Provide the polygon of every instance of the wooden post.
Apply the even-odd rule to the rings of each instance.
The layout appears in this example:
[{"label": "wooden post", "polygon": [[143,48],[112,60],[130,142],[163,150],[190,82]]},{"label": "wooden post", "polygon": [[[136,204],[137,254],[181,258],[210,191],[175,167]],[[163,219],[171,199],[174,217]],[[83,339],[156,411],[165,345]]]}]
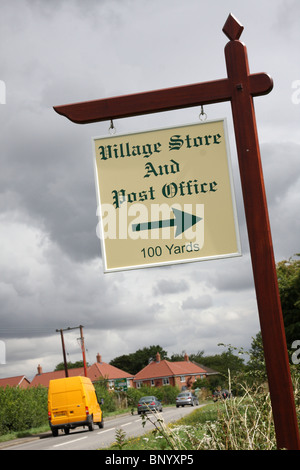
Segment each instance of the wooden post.
[{"label": "wooden post", "polygon": [[253,97],[269,93],[272,89],[273,83],[269,76],[263,73],[250,75],[248,64],[246,47],[238,40],[244,27],[230,14],[222,30],[230,40],[225,47],[225,54],[228,78],[219,80],[148,92],[53,107],[55,111],[76,123],[83,124],[171,110],[220,102],[231,101],[240,172],[256,293],[272,406],[278,449],[300,450],[300,442],[293,391],[292,387],[275,264],[263,177],[253,101]]},{"label": "wooden post", "polygon": [[65,377],[67,377],[69,376],[68,371],[67,361],[66,356],[64,340],[63,334],[63,330],[61,329],[55,331],[60,332],[61,336],[62,347],[63,353],[64,366],[65,372]]},{"label": "wooden post", "polygon": [[246,47],[238,39],[242,31],[230,17],[223,29],[230,40],[225,49],[225,53],[228,77],[231,83],[231,102],[244,203],[256,293],[264,351],[267,372],[278,448],[300,449],[299,433],[293,393],[281,306],[267,205],[257,131],[253,100],[249,88],[249,71]]},{"label": "wooden post", "polygon": [[86,362],[85,347],[83,333],[83,326],[81,325],[79,326],[80,330],[80,334],[81,344],[83,358],[84,372],[85,377],[87,377],[87,366]]}]

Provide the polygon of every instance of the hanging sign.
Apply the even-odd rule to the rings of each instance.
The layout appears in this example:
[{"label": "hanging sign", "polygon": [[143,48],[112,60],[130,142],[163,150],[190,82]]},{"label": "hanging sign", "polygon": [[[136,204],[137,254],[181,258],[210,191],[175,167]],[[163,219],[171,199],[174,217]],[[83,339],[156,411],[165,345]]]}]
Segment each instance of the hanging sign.
[{"label": "hanging sign", "polygon": [[208,121],[208,122],[124,135],[93,138],[96,187],[100,220],[98,234],[102,242],[102,255],[105,272],[219,258],[240,255],[240,247],[227,135],[226,120]]}]

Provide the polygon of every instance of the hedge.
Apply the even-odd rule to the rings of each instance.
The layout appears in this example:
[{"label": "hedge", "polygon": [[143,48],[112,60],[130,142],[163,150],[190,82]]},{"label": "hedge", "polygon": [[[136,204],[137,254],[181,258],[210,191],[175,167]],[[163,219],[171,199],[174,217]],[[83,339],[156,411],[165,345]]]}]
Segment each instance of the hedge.
[{"label": "hedge", "polygon": [[23,431],[46,424],[48,419],[47,408],[47,389],[43,387],[36,387],[24,389],[20,388],[15,388],[7,386],[6,388],[0,388],[0,435],[7,434],[11,432]]}]

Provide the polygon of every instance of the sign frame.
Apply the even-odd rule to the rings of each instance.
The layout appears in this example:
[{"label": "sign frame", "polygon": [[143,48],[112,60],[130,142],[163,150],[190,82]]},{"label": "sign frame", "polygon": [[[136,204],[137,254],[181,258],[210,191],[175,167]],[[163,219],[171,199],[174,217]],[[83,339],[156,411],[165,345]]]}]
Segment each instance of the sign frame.
[{"label": "sign frame", "polygon": [[[225,116],[224,118],[208,120],[201,122],[186,123],[181,125],[174,125],[166,127],[155,128],[127,133],[122,133],[118,134],[101,136],[92,138],[94,172],[97,201],[97,212],[99,219],[97,234],[101,241],[101,248],[103,268],[104,273],[146,268],[203,261],[235,257],[241,256],[241,245],[238,218],[236,202],[232,163],[228,134],[227,119]],[[181,256],[175,255],[170,259],[161,261],[161,250],[159,256],[148,257],[143,258],[152,262],[142,261],[138,264],[134,263],[124,265],[109,267],[109,262],[108,243],[105,243],[105,236],[101,211],[102,207],[101,187],[100,176],[101,171],[105,172],[105,165],[113,164],[117,161],[112,157],[112,153],[110,150],[110,158],[105,157],[106,161],[102,163],[102,171],[101,164],[97,165],[97,155],[96,146],[100,143],[111,143],[110,148],[112,147],[114,142],[123,138],[136,138],[142,136],[150,136],[159,135],[163,133],[167,134],[169,132],[180,131],[184,132],[190,130],[206,129],[215,125],[219,125],[223,132],[224,142],[222,141],[221,152],[225,153],[224,162],[226,159],[226,167],[227,173],[224,178],[228,178],[228,186],[227,191],[231,193],[228,197],[230,205],[230,210],[232,210],[232,218],[231,223],[233,227],[231,231],[234,231],[234,239],[233,243],[236,249],[227,251],[226,253],[218,253],[206,255],[201,254],[202,249],[200,248],[196,256]],[[150,236],[145,239],[145,250],[152,247],[149,241],[155,244],[155,249],[160,248],[164,245],[161,227],[159,228],[160,236],[153,238]],[[132,162],[134,166],[144,167],[145,160],[142,156],[126,158],[118,157],[118,161],[122,162],[123,166],[123,175],[125,170],[125,162]],[[178,196],[175,200],[172,205],[184,205],[185,198],[190,199],[186,196]],[[160,176],[159,183],[155,186],[161,186],[166,181],[164,176]],[[204,215],[203,222],[203,236],[205,245],[205,230],[206,218]],[[145,229],[151,230],[156,222],[150,221]],[[194,156],[189,159],[189,162],[195,166],[195,160],[196,152],[194,149]],[[154,157],[158,160],[154,162],[157,166],[160,162],[161,155],[159,154]],[[185,155],[191,150],[187,150],[185,154],[183,149],[181,157],[181,161],[185,159]],[[103,175],[102,180],[103,184],[107,185],[107,179]],[[203,146],[203,151],[208,152],[209,146]],[[213,166],[213,162],[209,161],[206,166]],[[194,168],[189,167],[189,171],[193,174]],[[217,196],[224,201],[224,191],[222,196]],[[218,146],[216,146],[215,154],[218,154]],[[165,149],[163,156],[168,155]],[[219,207],[215,208],[221,212],[223,212]],[[190,218],[186,217],[187,225]],[[116,243],[111,242],[110,244],[116,246]],[[108,172],[112,176],[112,169]],[[185,178],[187,178],[186,173],[187,169],[185,169]],[[178,218],[175,216],[176,221],[180,218],[180,214]],[[158,193],[153,188],[153,193]],[[116,249],[112,246],[111,251]],[[146,160],[147,165],[150,158]],[[201,164],[198,162],[198,169]],[[166,247],[163,251],[167,252]],[[144,224],[135,224],[139,226]],[[224,238],[224,232],[221,237]],[[178,160],[177,156],[173,157]],[[203,204],[205,209],[205,201]],[[116,162],[115,166],[119,165]],[[171,176],[166,174],[166,177]],[[146,205],[151,205],[151,202]],[[203,210],[206,214],[206,209]],[[130,246],[130,241],[127,245]],[[120,257],[117,258],[119,262]],[[124,144],[118,144],[119,146]],[[162,198],[160,202],[162,203]],[[125,145],[124,152],[125,154]]]}]

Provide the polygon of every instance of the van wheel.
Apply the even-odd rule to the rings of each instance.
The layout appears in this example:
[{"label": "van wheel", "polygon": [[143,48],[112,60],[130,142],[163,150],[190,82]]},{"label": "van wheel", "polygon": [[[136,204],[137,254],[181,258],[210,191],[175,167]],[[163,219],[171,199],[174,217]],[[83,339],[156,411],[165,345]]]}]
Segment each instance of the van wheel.
[{"label": "van wheel", "polygon": [[70,431],[70,428],[66,427],[65,426],[64,431],[65,435],[68,435]]},{"label": "van wheel", "polygon": [[52,432],[53,437],[57,437],[58,435],[58,429],[53,429]]},{"label": "van wheel", "polygon": [[104,423],[103,418],[102,418],[101,422],[97,423],[100,429],[102,429],[104,427]]},{"label": "van wheel", "polygon": [[89,431],[93,431],[94,430],[93,421],[93,416],[91,416],[91,421],[88,425],[88,427]]}]

